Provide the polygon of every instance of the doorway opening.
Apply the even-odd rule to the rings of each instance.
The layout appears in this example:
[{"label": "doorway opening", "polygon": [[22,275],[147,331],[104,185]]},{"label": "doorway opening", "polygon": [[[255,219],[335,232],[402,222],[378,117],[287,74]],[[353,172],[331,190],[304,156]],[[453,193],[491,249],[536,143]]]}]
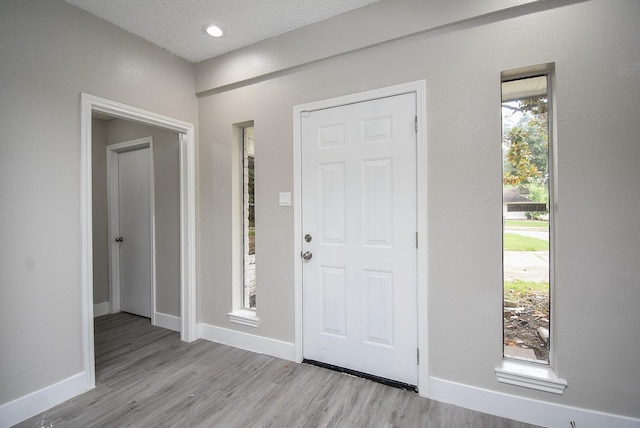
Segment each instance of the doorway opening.
[{"label": "doorway opening", "polygon": [[82,191],[81,195],[82,271],[82,340],[83,344],[84,376],[87,390],[95,388],[95,360],[93,320],[94,316],[93,281],[93,203],[92,180],[93,176],[92,159],[92,117],[96,114],[160,128],[179,133],[178,149],[179,153],[179,280],[180,287],[179,298],[179,327],[181,339],[189,343],[196,339],[195,312],[196,299],[195,288],[195,170],[194,125],[189,123],[84,93],[81,96],[81,175]]}]

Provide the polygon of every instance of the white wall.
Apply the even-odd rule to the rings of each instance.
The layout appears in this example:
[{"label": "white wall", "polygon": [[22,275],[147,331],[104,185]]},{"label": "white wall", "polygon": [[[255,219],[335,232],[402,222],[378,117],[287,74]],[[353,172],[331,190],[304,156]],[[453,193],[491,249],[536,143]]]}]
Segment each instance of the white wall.
[{"label": "white wall", "polygon": [[[494,15],[280,71],[224,87],[210,67],[250,68],[252,59],[261,58],[258,46],[249,50],[256,56],[233,55],[197,65],[200,127],[200,171],[199,322],[291,343],[294,339],[293,211],[278,206],[278,192],[293,190],[292,106],[308,102],[420,79],[427,80],[428,196],[429,249],[428,268],[429,373],[432,378],[491,392],[619,415],[640,417],[640,373],[635,356],[640,355],[640,311],[636,310],[640,299],[640,225],[635,214],[640,206],[640,146],[636,135],[640,135],[640,50],[636,49],[640,34],[640,3],[634,0],[619,1],[614,8],[604,0],[583,2],[546,2],[548,8],[532,8]],[[558,375],[569,383],[562,396],[497,383],[494,369],[502,360],[501,226],[502,222],[500,79],[501,71],[554,62],[556,66],[557,148],[557,229],[553,326],[555,345],[553,356]],[[256,157],[261,162],[256,171],[256,226],[261,233],[255,249],[259,259],[258,329],[231,324],[226,316],[231,307],[232,254],[231,245],[233,123],[255,120]],[[293,34],[299,46],[313,46],[313,40],[307,40],[323,28],[319,23],[312,31]],[[278,55],[276,38],[266,46],[262,56]],[[351,20],[353,33],[360,29],[358,19]]]},{"label": "white wall", "polygon": [[80,133],[80,92],[86,92],[193,123],[197,123],[197,104],[193,87],[193,66],[163,50],[59,0],[2,0],[0,4],[0,152],[0,196],[2,201],[0,231],[0,340],[0,403],[6,403],[69,378],[83,371],[81,340],[81,328]]}]

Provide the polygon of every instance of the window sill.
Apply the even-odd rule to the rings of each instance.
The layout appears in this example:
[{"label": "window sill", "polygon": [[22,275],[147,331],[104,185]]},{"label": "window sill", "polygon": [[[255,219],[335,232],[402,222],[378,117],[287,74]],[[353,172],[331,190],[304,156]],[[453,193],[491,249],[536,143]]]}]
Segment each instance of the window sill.
[{"label": "window sill", "polygon": [[567,385],[567,381],[563,379],[558,378],[556,374],[550,367],[542,366],[536,366],[522,362],[504,359],[501,367],[495,367],[495,373],[499,382],[538,390],[562,395]]},{"label": "window sill", "polygon": [[242,309],[229,313],[228,314],[229,320],[233,323],[239,324],[247,326],[256,328],[259,324],[259,319],[257,316],[255,311],[246,309]]}]

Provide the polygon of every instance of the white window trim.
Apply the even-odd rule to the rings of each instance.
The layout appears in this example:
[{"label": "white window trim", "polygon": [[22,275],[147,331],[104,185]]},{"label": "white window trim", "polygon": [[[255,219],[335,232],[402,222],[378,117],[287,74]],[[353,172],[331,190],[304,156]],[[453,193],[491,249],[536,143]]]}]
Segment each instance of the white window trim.
[{"label": "white window trim", "polygon": [[[545,74],[548,78],[547,82],[549,135],[549,157],[551,176],[549,186],[550,202],[550,287],[550,310],[552,319],[555,305],[553,300],[555,284],[554,278],[555,259],[555,214],[557,197],[556,192],[557,167],[555,162],[556,156],[555,107],[555,83],[554,74],[555,64],[549,63],[520,69],[501,72],[501,82]],[[504,357],[500,366],[495,368],[495,372],[498,382],[562,395],[568,384],[565,379],[559,378],[553,367],[554,363],[553,342],[550,342],[549,364],[541,364]],[[551,325],[552,332],[550,340],[553,341],[556,336],[554,326]]]},{"label": "white window trim", "polygon": [[[242,325],[255,328],[259,326],[260,320],[255,309],[244,308],[244,251],[243,222],[242,218],[244,206],[243,157],[242,149],[243,145],[241,143],[240,150],[234,150],[233,169],[234,182],[233,185],[232,208],[232,251],[233,255],[232,260],[232,311],[227,314],[230,322],[236,324]],[[233,137],[236,142],[242,142],[244,128],[254,126],[254,121],[248,121],[233,125]]]},{"label": "white window trim", "polygon": [[562,395],[567,385],[567,381],[558,377],[552,368],[548,366],[535,365],[509,359],[504,359],[501,366],[494,369],[499,382]]},{"label": "white window trim", "polygon": [[260,319],[258,317],[255,310],[242,308],[242,309],[228,313],[228,315],[230,322],[256,328],[258,327]]}]

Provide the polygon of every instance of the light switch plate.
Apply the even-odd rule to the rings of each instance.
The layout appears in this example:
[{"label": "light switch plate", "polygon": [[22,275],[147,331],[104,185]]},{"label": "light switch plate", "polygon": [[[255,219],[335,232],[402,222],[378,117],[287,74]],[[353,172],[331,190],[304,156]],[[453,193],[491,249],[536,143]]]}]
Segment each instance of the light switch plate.
[{"label": "light switch plate", "polygon": [[289,192],[280,192],[279,195],[279,206],[291,206],[291,193]]}]

